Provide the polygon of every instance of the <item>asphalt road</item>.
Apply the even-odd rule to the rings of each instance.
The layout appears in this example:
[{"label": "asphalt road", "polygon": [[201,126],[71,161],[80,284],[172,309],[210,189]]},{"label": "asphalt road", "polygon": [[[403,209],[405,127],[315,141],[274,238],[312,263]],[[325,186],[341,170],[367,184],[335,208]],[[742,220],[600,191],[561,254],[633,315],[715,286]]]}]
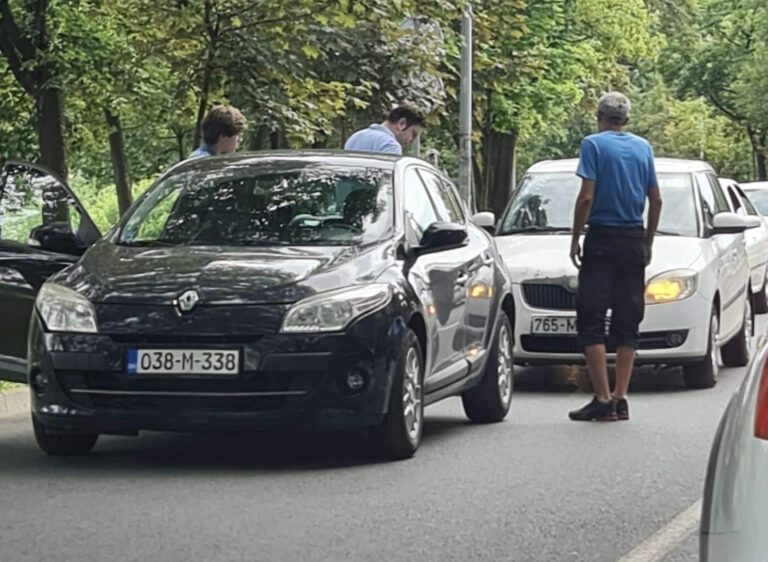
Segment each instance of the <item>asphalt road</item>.
[{"label": "asphalt road", "polygon": [[[565,561],[616,562],[700,498],[709,447],[720,415],[744,370],[726,370],[715,390],[686,391],[678,371],[639,374],[634,380],[629,423],[571,423],[565,414],[590,398],[558,371],[529,370],[519,374],[512,413],[506,422],[488,426],[469,425],[456,398],[428,408],[423,445],[413,460],[395,463],[376,462],[363,438],[345,435],[183,435],[146,433],[137,438],[103,437],[92,456],[74,459],[49,458],[36,450],[28,418],[0,419],[0,561],[7,562],[75,560],[80,561],[343,561]],[[662,560],[681,562],[697,560],[697,539],[692,534]]]}]

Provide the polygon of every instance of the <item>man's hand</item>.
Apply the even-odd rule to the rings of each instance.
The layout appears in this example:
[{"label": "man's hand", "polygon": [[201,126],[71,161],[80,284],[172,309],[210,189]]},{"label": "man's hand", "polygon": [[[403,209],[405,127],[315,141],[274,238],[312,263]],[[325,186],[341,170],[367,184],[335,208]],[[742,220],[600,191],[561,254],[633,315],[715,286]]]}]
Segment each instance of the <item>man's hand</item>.
[{"label": "man's hand", "polygon": [[649,266],[652,260],[652,252],[653,242],[646,242],[645,247],[645,266]]},{"label": "man's hand", "polygon": [[572,262],[577,269],[580,269],[581,265],[581,249],[580,244],[578,240],[573,240],[571,246],[570,257]]}]

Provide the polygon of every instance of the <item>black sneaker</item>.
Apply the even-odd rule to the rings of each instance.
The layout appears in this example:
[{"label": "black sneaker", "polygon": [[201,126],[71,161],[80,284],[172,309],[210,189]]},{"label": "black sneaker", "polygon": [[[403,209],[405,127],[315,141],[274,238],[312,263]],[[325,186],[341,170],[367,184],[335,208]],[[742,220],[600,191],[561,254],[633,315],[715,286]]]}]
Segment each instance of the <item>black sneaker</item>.
[{"label": "black sneaker", "polygon": [[629,414],[628,402],[626,398],[622,399],[615,399],[614,401],[616,405],[616,411],[618,420],[626,421],[630,419]]},{"label": "black sneaker", "polygon": [[576,421],[617,421],[616,401],[611,400],[606,403],[600,402],[595,395],[590,403],[578,410],[569,412],[570,419]]}]

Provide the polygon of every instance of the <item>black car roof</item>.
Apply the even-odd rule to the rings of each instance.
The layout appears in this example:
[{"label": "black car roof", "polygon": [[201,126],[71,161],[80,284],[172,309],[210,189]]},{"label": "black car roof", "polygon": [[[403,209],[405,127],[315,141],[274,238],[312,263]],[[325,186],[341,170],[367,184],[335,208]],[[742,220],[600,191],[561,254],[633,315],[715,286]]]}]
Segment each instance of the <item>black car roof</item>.
[{"label": "black car roof", "polygon": [[291,162],[324,163],[342,165],[391,169],[404,156],[367,152],[354,152],[339,150],[278,150],[276,151],[265,151],[243,152],[220,156],[195,158],[181,162],[172,168],[175,172],[184,171],[204,171],[220,169],[233,164],[254,164]]}]

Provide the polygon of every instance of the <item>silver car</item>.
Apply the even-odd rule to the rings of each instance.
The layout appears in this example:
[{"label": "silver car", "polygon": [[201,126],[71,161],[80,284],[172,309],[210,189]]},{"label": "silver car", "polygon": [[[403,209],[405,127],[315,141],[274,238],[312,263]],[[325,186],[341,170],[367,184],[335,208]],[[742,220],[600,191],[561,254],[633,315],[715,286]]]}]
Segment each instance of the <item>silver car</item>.
[{"label": "silver car", "polygon": [[768,560],[768,366],[766,362],[768,355],[768,346],[764,340],[750,365],[746,377],[728,405],[718,428],[711,451],[704,493],[700,532],[700,561],[705,562],[763,562]]}]

